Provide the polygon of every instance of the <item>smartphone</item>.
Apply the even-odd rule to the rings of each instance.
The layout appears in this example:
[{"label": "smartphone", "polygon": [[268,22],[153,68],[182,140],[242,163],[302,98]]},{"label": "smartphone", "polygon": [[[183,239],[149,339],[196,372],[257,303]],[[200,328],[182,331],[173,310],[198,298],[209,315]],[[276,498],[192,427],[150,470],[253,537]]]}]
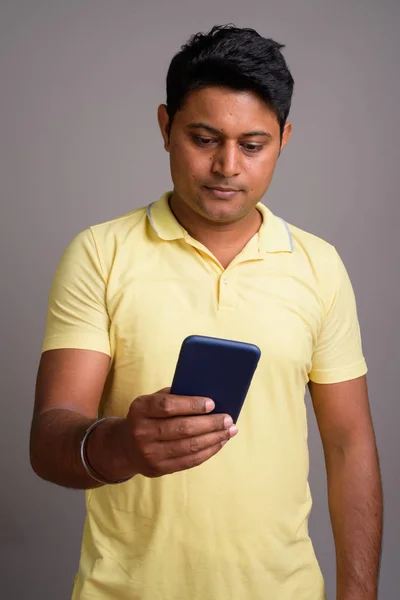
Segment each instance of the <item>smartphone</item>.
[{"label": "smartphone", "polygon": [[190,396],[200,396],[211,398],[215,403],[214,413],[228,413],[236,424],[261,355],[260,348],[254,344],[218,338],[196,335],[191,335],[183,341],[175,371],[171,388],[171,394]]}]

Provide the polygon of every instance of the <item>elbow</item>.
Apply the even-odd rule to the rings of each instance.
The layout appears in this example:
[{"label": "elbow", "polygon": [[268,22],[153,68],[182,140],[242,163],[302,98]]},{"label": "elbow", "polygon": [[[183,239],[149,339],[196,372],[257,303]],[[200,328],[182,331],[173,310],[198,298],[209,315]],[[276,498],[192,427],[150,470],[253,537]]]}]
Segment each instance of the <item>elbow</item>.
[{"label": "elbow", "polygon": [[31,436],[29,451],[29,455],[30,465],[34,473],[40,478],[45,479],[43,465],[34,443]]},{"label": "elbow", "polygon": [[46,463],[45,459],[31,449],[30,452],[30,464],[33,471],[39,478],[47,482],[56,483],[54,479],[50,473],[50,469]]},{"label": "elbow", "polygon": [[46,467],[46,463],[43,451],[41,451],[41,442],[38,428],[37,423],[33,422],[31,428],[29,444],[29,457],[30,465],[34,473],[40,478],[44,480],[49,480]]}]

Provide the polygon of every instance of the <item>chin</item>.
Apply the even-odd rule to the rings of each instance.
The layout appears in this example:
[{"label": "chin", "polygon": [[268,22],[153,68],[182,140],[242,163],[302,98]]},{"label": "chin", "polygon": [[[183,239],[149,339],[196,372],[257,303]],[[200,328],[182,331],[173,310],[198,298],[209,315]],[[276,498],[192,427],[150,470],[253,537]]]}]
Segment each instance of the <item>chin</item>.
[{"label": "chin", "polygon": [[246,212],[243,203],[238,204],[237,202],[225,200],[207,200],[199,199],[197,203],[198,211],[204,217],[213,222],[230,222],[242,218]]},{"label": "chin", "polygon": [[228,211],[226,207],[224,210],[215,210],[203,211],[203,215],[211,222],[224,224],[232,223],[239,220],[244,216],[243,213],[237,210],[229,210]]}]

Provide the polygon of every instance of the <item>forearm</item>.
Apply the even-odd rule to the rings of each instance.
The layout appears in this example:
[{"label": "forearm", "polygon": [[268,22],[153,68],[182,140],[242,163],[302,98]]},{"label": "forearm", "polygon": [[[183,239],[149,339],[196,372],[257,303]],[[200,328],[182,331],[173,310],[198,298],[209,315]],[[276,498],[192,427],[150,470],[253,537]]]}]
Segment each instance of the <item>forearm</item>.
[{"label": "forearm", "polygon": [[[62,409],[54,409],[34,417],[32,424],[30,443],[30,455],[32,468],[39,477],[65,487],[79,489],[87,489],[102,486],[88,475],[81,462],[80,449],[81,441],[88,427],[96,419],[90,419],[73,411]],[[87,447],[88,459],[93,468],[107,480],[114,481],[132,476],[131,468],[123,449],[123,419],[117,419],[103,422],[91,432]]]},{"label": "forearm", "polygon": [[354,444],[344,448],[336,448],[325,453],[327,461],[329,506],[336,550],[337,570],[337,600],[376,600],[381,549],[382,527],[382,491],[378,459],[375,444],[370,442],[362,444]]}]

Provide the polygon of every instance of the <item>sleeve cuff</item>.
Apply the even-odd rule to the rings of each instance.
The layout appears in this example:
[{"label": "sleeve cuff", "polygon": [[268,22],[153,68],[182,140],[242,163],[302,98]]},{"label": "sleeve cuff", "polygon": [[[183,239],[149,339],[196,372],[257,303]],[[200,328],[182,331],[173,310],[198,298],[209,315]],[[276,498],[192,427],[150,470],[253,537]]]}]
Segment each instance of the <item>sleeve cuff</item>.
[{"label": "sleeve cuff", "polygon": [[354,365],[351,366],[333,369],[315,370],[311,371],[309,375],[309,380],[315,383],[325,384],[338,383],[351,380],[365,375],[368,370],[365,360],[363,360]]},{"label": "sleeve cuff", "polygon": [[74,334],[72,335],[54,335],[45,338],[42,347],[42,353],[49,350],[66,349],[79,349],[96,351],[104,353],[111,357],[110,344],[108,338],[104,338],[103,336],[97,336],[81,334]]}]

